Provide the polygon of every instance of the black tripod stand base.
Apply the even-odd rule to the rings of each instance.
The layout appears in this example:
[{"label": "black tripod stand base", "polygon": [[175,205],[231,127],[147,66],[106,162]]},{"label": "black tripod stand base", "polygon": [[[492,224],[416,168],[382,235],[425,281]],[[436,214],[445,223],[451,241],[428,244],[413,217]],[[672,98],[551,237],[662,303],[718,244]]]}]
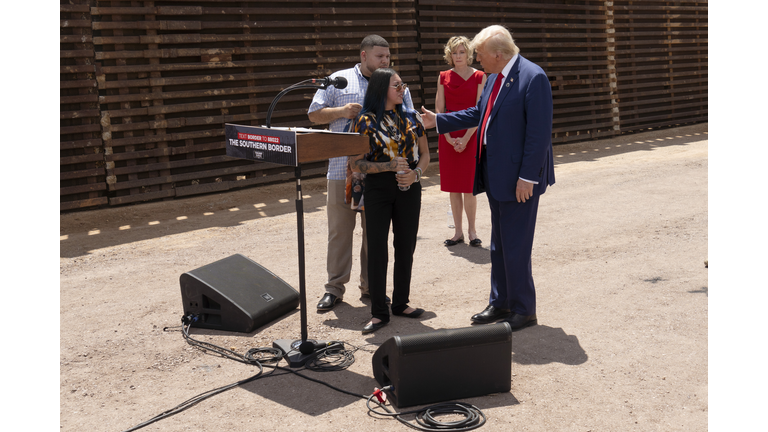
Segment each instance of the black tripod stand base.
[{"label": "black tripod stand base", "polygon": [[[282,350],[284,354],[283,358],[287,361],[290,368],[297,368],[302,367],[309,361],[323,351],[323,349],[314,351],[309,354],[303,354],[298,350],[302,342],[301,340],[280,339],[273,342],[273,347]],[[327,345],[327,341],[317,341],[309,340],[313,343]]]}]

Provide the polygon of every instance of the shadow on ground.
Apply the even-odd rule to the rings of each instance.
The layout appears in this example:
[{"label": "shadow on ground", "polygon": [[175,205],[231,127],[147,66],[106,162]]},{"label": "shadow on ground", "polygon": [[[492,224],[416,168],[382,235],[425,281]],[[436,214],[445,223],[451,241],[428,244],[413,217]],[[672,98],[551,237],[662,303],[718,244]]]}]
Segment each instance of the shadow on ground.
[{"label": "shadow on ground", "polygon": [[[222,193],[156,202],[134,204],[119,207],[64,213],[60,215],[60,258],[69,258],[86,255],[91,251],[144,240],[209,228],[234,226],[256,219],[296,212],[295,195],[295,183],[270,184]],[[655,148],[684,145],[708,139],[706,123],[679,128],[647,132],[622,136],[610,139],[558,145],[554,147],[555,165],[579,162],[591,162],[605,157],[638,151],[651,151]],[[302,180],[302,189],[304,213],[321,212],[326,204],[326,181],[323,176]],[[423,185],[424,188],[439,187],[439,164],[434,160],[428,168]],[[467,251],[466,259],[480,264],[487,263],[487,259]]]}]

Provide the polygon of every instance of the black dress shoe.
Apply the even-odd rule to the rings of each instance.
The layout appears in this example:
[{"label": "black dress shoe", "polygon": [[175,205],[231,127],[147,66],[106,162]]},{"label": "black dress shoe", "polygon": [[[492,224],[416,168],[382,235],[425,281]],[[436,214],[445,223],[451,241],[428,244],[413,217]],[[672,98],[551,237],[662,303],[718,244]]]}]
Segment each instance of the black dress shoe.
[{"label": "black dress shoe", "polygon": [[330,293],[326,293],[317,304],[317,309],[320,311],[328,311],[333,309],[336,303],[341,301],[338,297]]},{"label": "black dress shoe", "polygon": [[424,309],[418,308],[413,311],[409,313],[403,313],[405,312],[398,313],[392,312],[393,315],[406,317],[409,318],[417,318],[422,315],[425,311]]},{"label": "black dress shoe", "polygon": [[498,320],[503,319],[509,317],[511,313],[509,310],[497,308],[489,304],[485,309],[485,310],[479,313],[472,316],[471,321],[475,323],[482,324],[492,323]]},{"label": "black dress shoe", "polygon": [[370,322],[363,328],[362,333],[363,334],[367,334],[372,333],[382,328],[388,324],[388,321],[379,321],[381,322],[377,323]]},{"label": "black dress shoe", "polygon": [[527,327],[532,326],[537,324],[537,318],[535,314],[531,315],[523,315],[514,313],[511,317],[504,320],[504,321],[509,323],[512,331],[520,330]]},{"label": "black dress shoe", "polygon": [[456,240],[450,239],[446,239],[444,242],[445,245],[449,247],[460,243],[464,243],[464,238],[462,237]]}]

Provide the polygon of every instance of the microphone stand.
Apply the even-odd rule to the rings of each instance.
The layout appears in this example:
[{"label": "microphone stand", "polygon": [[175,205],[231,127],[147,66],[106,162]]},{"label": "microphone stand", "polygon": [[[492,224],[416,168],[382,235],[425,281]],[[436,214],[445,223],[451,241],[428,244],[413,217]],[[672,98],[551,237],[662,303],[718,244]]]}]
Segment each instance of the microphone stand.
[{"label": "microphone stand", "polygon": [[[280,339],[273,342],[273,347],[281,349],[287,362],[292,369],[304,366],[306,362],[313,358],[325,348],[319,348],[329,346],[327,341],[308,340],[306,301],[305,264],[304,231],[303,206],[303,200],[301,186],[301,165],[299,162],[295,168],[296,188],[297,195],[296,202],[299,267],[301,334],[301,340]],[[271,129],[271,119],[272,113],[278,101],[288,92],[299,89],[325,89],[328,85],[320,84],[305,84],[308,80],[291,86],[283,90],[273,99],[267,112],[266,126]]]}]

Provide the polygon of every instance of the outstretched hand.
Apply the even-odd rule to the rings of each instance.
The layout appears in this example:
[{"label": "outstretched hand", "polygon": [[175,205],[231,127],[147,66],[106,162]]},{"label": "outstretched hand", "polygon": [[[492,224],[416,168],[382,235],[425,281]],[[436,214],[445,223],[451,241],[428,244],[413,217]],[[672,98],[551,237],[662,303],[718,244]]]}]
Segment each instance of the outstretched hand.
[{"label": "outstretched hand", "polygon": [[422,122],[425,128],[428,129],[434,128],[436,125],[436,114],[433,112],[428,110],[423,106],[421,107],[422,113]]}]

